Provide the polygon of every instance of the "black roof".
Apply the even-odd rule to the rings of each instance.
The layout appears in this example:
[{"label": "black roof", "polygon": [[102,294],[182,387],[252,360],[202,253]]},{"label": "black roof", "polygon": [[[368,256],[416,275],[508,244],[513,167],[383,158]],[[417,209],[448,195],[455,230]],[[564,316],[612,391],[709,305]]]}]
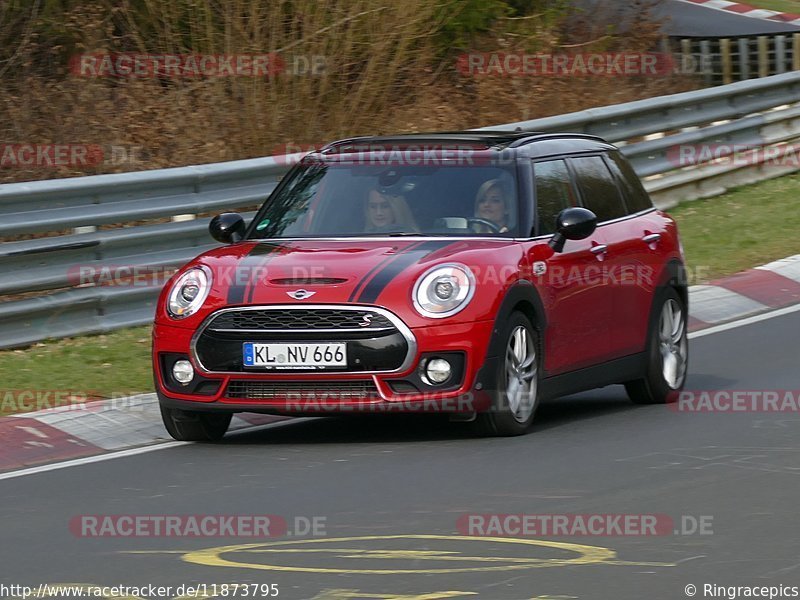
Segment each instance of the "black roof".
[{"label": "black roof", "polygon": [[372,144],[381,145],[419,143],[460,144],[471,144],[480,145],[490,148],[502,149],[522,146],[537,140],[548,139],[584,139],[601,142],[605,142],[601,138],[579,133],[549,133],[525,131],[481,130],[459,131],[404,134],[386,136],[366,136],[343,139],[328,144],[318,151],[322,153],[335,149],[345,149],[349,146],[357,146],[363,144]]}]

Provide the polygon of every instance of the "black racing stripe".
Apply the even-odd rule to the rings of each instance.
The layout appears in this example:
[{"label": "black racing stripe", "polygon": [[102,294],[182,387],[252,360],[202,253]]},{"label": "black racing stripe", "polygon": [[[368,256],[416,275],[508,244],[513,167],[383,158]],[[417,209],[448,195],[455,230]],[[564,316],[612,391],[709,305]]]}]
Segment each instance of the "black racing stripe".
[{"label": "black racing stripe", "polygon": [[[249,284],[249,288],[247,296],[247,302],[252,304],[255,290],[257,289],[258,278],[261,273],[261,269],[254,269],[251,274]],[[274,257],[281,254],[285,254],[290,251],[291,245],[289,244],[284,244],[280,245],[276,245],[274,251],[267,253],[264,259],[260,264],[261,268]]]},{"label": "black racing stripe", "polygon": [[358,294],[371,276],[388,262],[395,259],[400,255],[422,244],[422,242],[415,242],[408,245],[396,253],[388,255],[369,270],[361,280],[357,283],[348,299],[348,302],[353,302]]},{"label": "black racing stripe", "polygon": [[[258,242],[251,250],[248,255],[241,259],[236,268],[239,269],[251,269],[256,272],[255,268],[268,261],[277,251],[281,250],[285,246],[262,242]],[[246,292],[250,287],[250,298],[252,298],[252,291],[255,286],[252,285],[252,272],[248,277],[248,282],[240,282],[240,277],[234,277],[234,282],[230,286],[227,299],[228,304],[240,304],[244,302]]]},{"label": "black racing stripe", "polygon": [[425,242],[416,247],[412,250],[404,253],[398,256],[397,260],[391,262],[384,268],[366,285],[358,298],[358,302],[369,303],[374,303],[380,294],[389,283],[398,275],[408,267],[430,254],[454,243],[455,242],[438,240]]}]

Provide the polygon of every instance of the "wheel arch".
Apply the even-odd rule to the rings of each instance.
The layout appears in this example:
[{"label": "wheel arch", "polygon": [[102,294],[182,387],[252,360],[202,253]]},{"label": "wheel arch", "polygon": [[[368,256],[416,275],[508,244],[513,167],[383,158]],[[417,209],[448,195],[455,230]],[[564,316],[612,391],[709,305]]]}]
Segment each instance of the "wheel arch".
[{"label": "wheel arch", "polygon": [[674,289],[678,294],[683,302],[687,312],[689,307],[688,278],[685,266],[680,260],[674,258],[669,260],[662,271],[656,286],[654,297],[654,301],[651,305],[651,311],[656,299],[655,297],[661,288],[670,287]]},{"label": "wheel arch", "polygon": [[[518,311],[523,313],[531,322],[538,335],[541,347],[547,322],[546,315],[541,298],[536,288],[530,281],[522,279],[517,281],[507,290],[496,314],[492,331],[492,335],[487,353],[487,358],[495,358],[500,352],[504,340],[500,339],[504,324],[513,312]],[[541,348],[536,349],[541,352]]]}]

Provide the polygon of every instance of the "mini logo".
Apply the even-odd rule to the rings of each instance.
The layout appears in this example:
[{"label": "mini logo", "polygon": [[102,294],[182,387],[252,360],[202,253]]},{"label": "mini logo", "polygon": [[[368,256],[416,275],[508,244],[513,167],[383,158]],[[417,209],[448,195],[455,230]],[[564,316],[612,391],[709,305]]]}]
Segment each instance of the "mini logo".
[{"label": "mini logo", "polygon": [[370,326],[373,317],[371,314],[367,313],[362,316],[362,321],[357,324],[361,327],[366,327]]},{"label": "mini logo", "polygon": [[533,264],[533,274],[537,276],[543,275],[547,270],[547,266],[545,262],[541,261],[538,261]]},{"label": "mini logo", "polygon": [[303,300],[309,298],[317,292],[300,289],[292,292],[286,292],[290,297],[296,300]]}]

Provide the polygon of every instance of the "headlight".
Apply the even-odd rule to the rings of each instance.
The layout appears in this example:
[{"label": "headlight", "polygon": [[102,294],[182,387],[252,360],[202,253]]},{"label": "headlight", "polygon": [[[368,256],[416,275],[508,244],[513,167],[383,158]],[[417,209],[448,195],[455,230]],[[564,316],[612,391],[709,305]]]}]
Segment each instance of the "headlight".
[{"label": "headlight", "polygon": [[465,308],[474,295],[475,287],[475,278],[469,268],[464,265],[454,263],[436,266],[422,275],[415,284],[412,297],[415,308],[423,316],[433,318],[444,318],[455,314]]},{"label": "headlight", "polygon": [[196,312],[204,303],[209,293],[211,285],[211,271],[206,267],[196,267],[188,270],[179,277],[173,285],[170,291],[167,304],[167,311],[172,318],[179,319],[187,317]]}]

